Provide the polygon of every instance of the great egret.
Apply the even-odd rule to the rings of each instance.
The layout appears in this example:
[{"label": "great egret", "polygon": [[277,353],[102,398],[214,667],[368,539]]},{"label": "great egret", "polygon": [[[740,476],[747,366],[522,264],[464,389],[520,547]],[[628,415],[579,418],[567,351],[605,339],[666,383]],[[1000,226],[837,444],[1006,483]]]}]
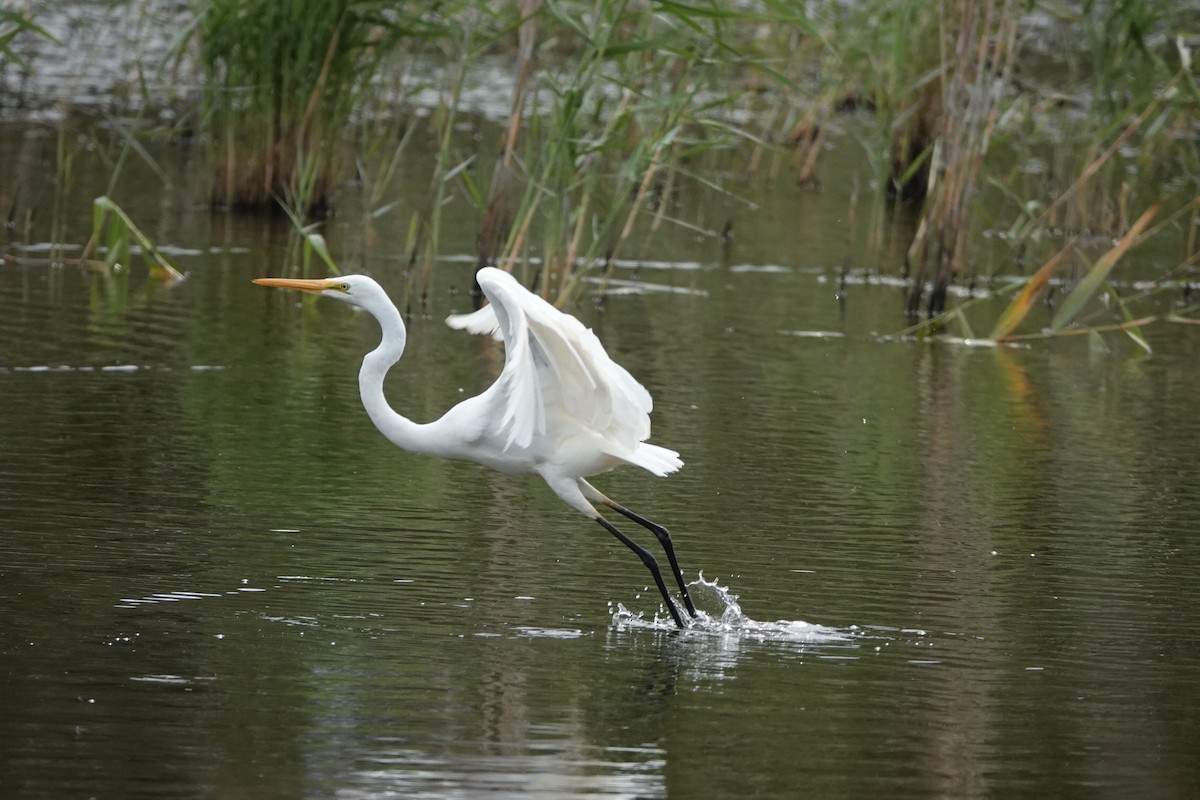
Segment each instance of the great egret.
[{"label": "great egret", "polygon": [[479,395],[460,402],[433,423],[417,424],[391,409],[382,390],[386,372],[401,358],[408,335],[400,313],[377,282],[363,274],[316,280],[261,278],[254,283],[314,293],[356,305],[374,316],[383,331],[380,345],[364,357],[359,374],[360,397],[372,422],[393,444],[416,453],[473,461],[506,473],[540,475],[561,500],[601,525],[640,557],[651,574],[675,623],[684,628],[683,619],[668,590],[655,557],[605,518],[592,503],[602,504],[650,530],[663,546],[688,613],[696,615],[667,529],[627,509],[595,489],[585,478],[629,463],[662,477],[683,466],[676,452],[644,441],[649,437],[652,400],[645,388],[609,357],[597,337],[576,318],[557,309],[522,286],[512,275],[491,267],[477,272],[477,281],[490,303],[471,314],[453,315],[445,320],[451,327],[498,338],[505,343],[505,364],[496,382]]}]

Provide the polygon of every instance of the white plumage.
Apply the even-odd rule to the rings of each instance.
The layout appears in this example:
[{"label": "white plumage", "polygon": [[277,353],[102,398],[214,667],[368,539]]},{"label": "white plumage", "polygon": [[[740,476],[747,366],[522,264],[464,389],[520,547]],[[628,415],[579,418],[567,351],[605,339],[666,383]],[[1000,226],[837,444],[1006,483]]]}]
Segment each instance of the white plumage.
[{"label": "white plumage", "polygon": [[450,327],[503,340],[506,362],[497,380],[481,394],[462,401],[432,423],[418,424],[393,411],[383,395],[383,376],[402,355],[407,335],[403,319],[382,288],[368,276],[355,275],[322,280],[258,279],[255,283],[310,292],[358,305],[378,319],[382,332],[381,345],[364,357],[359,376],[362,403],[377,428],[395,444],[413,452],[470,460],[504,472],[539,474],[562,500],[596,521],[636,552],[652,573],[674,620],[682,627],[684,623],[664,583],[655,558],[601,515],[593,503],[604,504],[651,530],[664,546],[687,610],[695,613],[666,529],[626,509],[599,492],[584,479],[627,462],[662,477],[683,466],[676,452],[644,441],[650,436],[651,396],[641,384],[609,357],[595,334],[578,320],[525,289],[512,275],[494,268],[483,268],[476,275],[489,304],[472,313],[448,317]]},{"label": "white plumage", "polygon": [[449,316],[446,321],[449,327],[492,336],[505,344],[506,356],[504,368],[495,385],[496,399],[503,407],[499,416],[506,449],[530,447],[534,440],[552,434],[569,442],[573,427],[603,440],[606,454],[642,467],[661,477],[683,466],[676,452],[643,443],[650,436],[651,395],[624,368],[612,361],[593,332],[576,319],[523,288],[510,274],[494,268],[483,268],[476,276],[489,304],[470,314]]}]

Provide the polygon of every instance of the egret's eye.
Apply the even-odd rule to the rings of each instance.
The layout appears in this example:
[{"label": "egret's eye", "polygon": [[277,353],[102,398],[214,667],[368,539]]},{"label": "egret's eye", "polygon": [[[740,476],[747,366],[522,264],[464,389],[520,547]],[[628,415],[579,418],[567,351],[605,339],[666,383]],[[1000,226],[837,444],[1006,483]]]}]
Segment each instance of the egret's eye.
[{"label": "egret's eye", "polygon": [[350,284],[343,282],[338,284],[338,287],[341,291],[348,292],[350,291]]}]

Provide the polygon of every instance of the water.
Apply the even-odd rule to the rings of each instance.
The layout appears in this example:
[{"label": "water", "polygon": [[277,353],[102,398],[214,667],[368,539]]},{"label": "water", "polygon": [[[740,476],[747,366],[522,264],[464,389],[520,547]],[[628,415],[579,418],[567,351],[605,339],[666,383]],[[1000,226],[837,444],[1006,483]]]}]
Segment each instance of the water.
[{"label": "water", "polygon": [[[371,320],[342,306],[306,304],[248,283],[275,270],[272,248],[243,237],[234,255],[188,239],[188,281],[169,289],[134,275],[116,282],[71,268],[6,266],[0,273],[0,431],[0,683],[6,724],[0,730],[0,785],[7,796],[618,796],[1066,796],[1190,796],[1200,775],[1193,755],[1200,684],[1197,619],[1197,341],[1191,331],[1161,331],[1146,361],[1069,342],[1019,349],[934,345],[880,338],[864,326],[899,307],[894,288],[860,287],[840,306],[819,276],[803,270],[659,269],[651,281],[703,291],[617,295],[578,311],[656,396],[655,439],[681,450],[688,466],[662,481],[627,469],[596,480],[608,493],[672,527],[686,572],[705,616],[693,631],[674,633],[638,560],[536,483],[398,452],[374,432],[357,403],[354,372],[376,334]],[[439,319],[462,307],[467,266],[445,265],[430,309],[412,320],[411,348],[389,385],[396,405],[423,419],[486,384],[497,355],[484,340],[445,329]]]},{"label": "water", "polygon": [[[288,267],[286,223],[211,215],[191,192],[190,166],[162,145],[154,154],[174,181],[168,188],[131,163],[123,205],[174,253],[188,280],[166,287],[133,267],[114,276],[37,263],[0,265],[0,789],[2,797],[867,797],[1193,797],[1200,789],[1196,752],[1200,680],[1198,597],[1200,331],[1191,326],[1147,328],[1154,356],[1115,336],[994,349],[899,338],[901,290],[884,280],[837,281],[844,242],[823,198],[793,194],[761,216],[743,216],[731,245],[668,230],[646,248],[655,260],[622,264],[610,293],[576,311],[655,397],[654,440],[681,451],[686,468],[666,480],[625,469],[595,480],[608,495],[670,527],[702,615],[690,631],[673,630],[638,559],[535,482],[399,452],[375,432],[359,406],[354,374],[377,329],[366,315],[249,284]],[[494,344],[444,327],[446,314],[466,310],[473,223],[461,207],[425,308],[412,298],[398,258],[405,227],[392,218],[364,226],[350,207],[324,231],[351,269],[372,271],[411,314],[409,351],[388,382],[394,405],[422,421],[488,384],[501,359]],[[55,138],[12,125],[0,128],[0,162],[31,187]],[[82,242],[107,174],[81,157],[64,213],[64,242]],[[9,230],[6,252],[35,256],[48,249],[51,189],[44,189],[31,239]]]}]

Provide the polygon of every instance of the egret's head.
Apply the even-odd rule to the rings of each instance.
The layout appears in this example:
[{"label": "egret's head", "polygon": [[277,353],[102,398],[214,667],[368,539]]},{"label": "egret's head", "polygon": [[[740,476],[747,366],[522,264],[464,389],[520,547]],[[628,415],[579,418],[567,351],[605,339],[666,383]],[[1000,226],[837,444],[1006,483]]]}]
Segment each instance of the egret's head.
[{"label": "egret's head", "polygon": [[320,279],[254,278],[256,284],[280,288],[293,289],[336,299],[369,309],[381,301],[390,304],[383,290],[372,278],[362,275],[349,275],[340,277]]}]

